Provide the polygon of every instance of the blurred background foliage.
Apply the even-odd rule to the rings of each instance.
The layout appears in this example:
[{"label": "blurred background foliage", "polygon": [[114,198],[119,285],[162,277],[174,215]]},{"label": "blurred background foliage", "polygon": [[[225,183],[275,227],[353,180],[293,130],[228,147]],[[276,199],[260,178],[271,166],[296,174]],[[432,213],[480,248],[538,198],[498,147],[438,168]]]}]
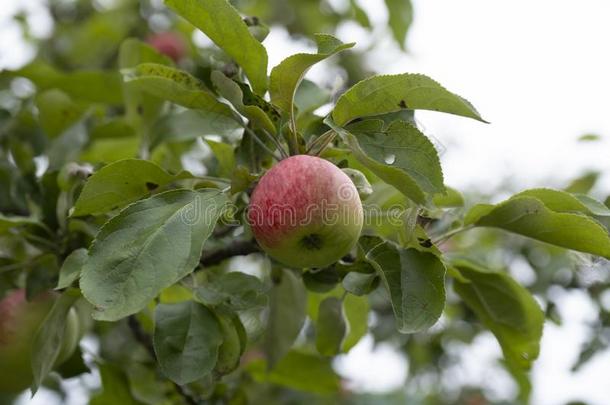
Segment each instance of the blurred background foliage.
[{"label": "blurred background foliage", "polygon": [[[185,21],[174,16],[159,0],[49,0],[47,7],[52,20],[52,34],[43,38],[33,33],[27,13],[16,14],[25,38],[37,49],[34,61],[17,71],[0,74],[0,211],[5,214],[26,215],[39,212],[50,229],[70,226],[63,252],[88,245],[100,225],[74,219],[66,221],[66,207],[71,207],[74,197],[65,183],[83,181],[95,166],[129,157],[149,157],[169,171],[177,172],[184,168],[216,176],[223,167],[206,145],[198,141],[201,122],[195,114],[173,109],[162,109],[150,130],[154,141],[143,152],[139,135],[129,123],[124,107],[118,61],[120,44],[129,36],[149,41],[154,34],[170,32],[181,40],[187,54],[175,61],[179,66],[206,82],[211,68],[231,69],[228,58]],[[259,384],[261,372],[255,360],[261,355],[256,347],[246,354],[250,372],[235,376],[208,393],[211,403],[251,403],[280,404],[326,404],[347,402],[357,404],[468,404],[473,405],[515,403],[515,398],[497,398],[493,380],[475,386],[458,378],[465,348],[485,332],[474,315],[449,288],[447,307],[439,323],[427,332],[404,336],[396,332],[390,303],[379,289],[370,295],[370,332],[376,344],[386,343],[394,347],[408,360],[408,375],[402,388],[388,394],[360,393],[336,375],[329,364],[308,363],[306,359],[288,359],[298,365],[287,373],[278,370],[273,383]],[[597,313],[589,328],[588,339],[572,369],[577,370],[609,346],[610,338],[610,275],[607,262],[592,260],[587,256],[486,228],[459,235],[440,246],[445,252],[462,251],[511,274],[533,292],[546,313],[547,322],[562,323],[556,304],[566,291],[580,290],[589,296]],[[340,25],[349,20],[379,35],[391,37],[403,51],[408,51],[408,31],[414,13],[408,0],[385,0],[390,19],[380,35],[357,1],[293,0],[235,0],[234,5],[247,16],[251,30],[264,37],[268,29],[283,26],[295,41],[303,41],[319,32],[335,33]],[[114,324],[96,323],[94,345],[105,362],[95,363],[95,355],[89,354],[87,367],[99,367],[103,388],[90,386],[95,403],[136,403],[159,404],[179,400],[169,383],[159,383],[146,351],[130,332],[127,319]],[[10,265],[27,259],[37,244],[45,244],[44,230],[37,230],[20,240],[0,234],[0,296],[15,284]],[[364,51],[345,52],[333,60],[333,74],[343,78],[339,86],[324,88],[330,98],[342,89],[368,76]],[[447,209],[430,218],[418,218],[429,229],[444,229],[465,212],[464,206]],[[489,201],[516,191],[512,185],[483,195],[475,190],[465,193],[466,208],[476,201]],[[595,184],[597,173],[587,173],[565,186],[571,192],[588,193]],[[403,198],[394,190],[378,190],[369,198],[387,202]],[[530,391],[528,377],[515,375],[521,393]],[[320,383],[343,385],[339,395],[329,394]],[[66,386],[49,383],[46,387],[65,397]],[[245,265],[241,258],[221,264],[222,269]],[[247,267],[265,265],[254,253]],[[306,330],[301,342],[305,348],[313,344]],[[34,264],[24,277],[38,277]],[[333,280],[314,280],[333,289]],[[319,301],[318,293],[310,291],[310,300]],[[502,372],[504,365],[498,357],[497,368]]]}]

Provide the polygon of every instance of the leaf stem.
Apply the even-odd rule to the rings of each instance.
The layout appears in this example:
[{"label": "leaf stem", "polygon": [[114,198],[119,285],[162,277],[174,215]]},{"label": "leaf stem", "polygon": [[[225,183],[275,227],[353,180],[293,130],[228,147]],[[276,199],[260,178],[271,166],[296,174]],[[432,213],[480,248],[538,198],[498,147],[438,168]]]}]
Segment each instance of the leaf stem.
[{"label": "leaf stem", "polygon": [[274,143],[282,158],[286,158],[289,157],[289,153],[285,150],[277,138],[270,134],[266,131],[266,130],[262,129],[260,130]]},{"label": "leaf stem", "polygon": [[58,245],[52,241],[31,234],[28,234],[24,235],[25,239],[29,242],[33,241],[38,243],[41,245],[45,246],[53,251],[55,251],[58,249]]},{"label": "leaf stem", "polygon": [[314,155],[315,156],[320,156],[323,151],[329,146],[334,139],[337,133],[332,130],[331,130],[326,133],[330,132],[331,133],[325,137],[328,139],[323,140],[323,141],[322,145]]},{"label": "leaf stem", "polygon": [[325,132],[312,141],[310,143],[306,150],[306,154],[308,154],[313,150],[316,145],[320,143],[322,139],[328,135],[332,130],[329,130]]},{"label": "leaf stem", "polygon": [[291,128],[292,126],[291,133],[291,144],[293,145],[289,145],[289,149],[291,149],[292,154],[297,154],[298,152],[298,139],[296,122],[294,110],[294,103],[292,103],[291,106],[290,118]]},{"label": "leaf stem", "polygon": [[443,242],[459,233],[472,229],[475,225],[467,225],[469,226],[465,226],[457,228],[440,235],[436,238],[432,240],[432,243],[436,245],[437,244]]},{"label": "leaf stem", "polygon": [[278,161],[282,161],[282,158],[278,156],[270,149],[265,144],[258,136],[254,131],[249,128],[244,126],[244,128],[248,134],[250,134],[252,138],[256,142],[267,152],[275,159]]},{"label": "leaf stem", "polygon": [[195,179],[200,180],[215,182],[217,182],[225,184],[230,184],[231,182],[231,180],[229,179],[211,176],[194,176]]}]

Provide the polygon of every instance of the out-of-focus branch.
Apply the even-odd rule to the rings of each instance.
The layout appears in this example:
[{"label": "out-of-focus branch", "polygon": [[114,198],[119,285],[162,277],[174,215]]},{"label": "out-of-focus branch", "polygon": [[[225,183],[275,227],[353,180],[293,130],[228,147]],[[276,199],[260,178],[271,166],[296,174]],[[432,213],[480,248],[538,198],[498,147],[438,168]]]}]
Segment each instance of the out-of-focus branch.
[{"label": "out-of-focus branch", "polygon": [[235,256],[246,255],[257,252],[260,252],[260,249],[254,241],[238,241],[216,250],[208,253],[204,253],[200,260],[200,264],[204,267],[207,267],[216,265],[227,259]]}]

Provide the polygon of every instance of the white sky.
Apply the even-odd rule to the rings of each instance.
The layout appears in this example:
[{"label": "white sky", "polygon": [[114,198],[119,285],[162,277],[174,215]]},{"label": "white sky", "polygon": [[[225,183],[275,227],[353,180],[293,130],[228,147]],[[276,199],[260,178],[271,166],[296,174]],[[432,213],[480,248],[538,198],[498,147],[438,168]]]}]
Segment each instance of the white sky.
[{"label": "white sky", "polygon": [[[371,69],[381,73],[416,72],[427,74],[451,90],[470,100],[491,124],[487,125],[466,119],[429,112],[419,113],[418,118],[428,133],[438,139],[447,149],[442,158],[447,183],[452,186],[490,191],[508,178],[518,189],[537,186],[561,186],[587,169],[595,169],[606,173],[595,191],[600,198],[610,194],[610,46],[610,2],[603,0],[566,1],[562,0],[495,0],[414,0],[415,22],[410,34],[408,55],[401,54],[392,42],[382,38],[378,29],[371,35],[350,22],[341,27],[338,35],[345,41],[357,41],[362,50],[374,43],[370,59]],[[556,404],[577,398],[595,405],[607,404],[609,393],[607,379],[610,374],[610,353],[599,356],[574,376],[568,372],[585,337],[583,324],[591,319],[590,304],[583,294],[569,293],[560,302],[560,311],[567,317],[563,327],[546,324],[540,357],[534,369],[534,404]],[[356,386],[382,390],[400,386],[407,367],[396,360],[378,361],[388,358],[388,347],[382,347],[380,352],[373,351],[370,340],[365,340],[353,353],[338,362],[338,367],[353,378]],[[18,4],[37,11],[38,0],[3,0],[0,9],[0,68],[22,63],[31,55],[24,46],[19,46],[18,30],[5,19]],[[477,381],[486,379],[487,366],[500,352],[494,339],[484,336],[468,349],[469,359],[457,374]],[[285,33],[276,29],[265,42],[270,50],[270,65],[275,65],[284,57],[310,46],[289,44]],[[381,28],[387,18],[382,0],[358,0]],[[605,137],[602,143],[577,143],[576,138],[585,133],[595,133]],[[34,18],[39,35],[48,32],[48,18],[36,11]],[[323,64],[310,73],[315,80],[328,72]],[[510,381],[499,377],[499,390],[510,389]],[[333,0],[340,8],[345,1]],[[371,375],[377,376],[371,385]]]},{"label": "white sky", "polygon": [[[431,133],[448,147],[443,163],[448,182],[458,186],[467,185],[486,190],[501,178],[511,176],[520,187],[538,186],[561,181],[582,173],[583,169],[596,168],[606,172],[603,190],[610,194],[610,103],[608,97],[610,93],[610,50],[608,42],[610,38],[610,2],[601,0],[566,1],[550,0],[525,1],[453,0],[415,0],[415,22],[409,43],[413,54],[402,57],[378,47],[372,57],[384,72],[416,71],[430,75],[451,90],[470,100],[491,124],[486,125],[470,120],[429,112],[420,114],[420,119]],[[598,133],[606,138],[604,144],[577,145],[574,139],[586,132]],[[383,9],[366,0],[371,10]]]}]

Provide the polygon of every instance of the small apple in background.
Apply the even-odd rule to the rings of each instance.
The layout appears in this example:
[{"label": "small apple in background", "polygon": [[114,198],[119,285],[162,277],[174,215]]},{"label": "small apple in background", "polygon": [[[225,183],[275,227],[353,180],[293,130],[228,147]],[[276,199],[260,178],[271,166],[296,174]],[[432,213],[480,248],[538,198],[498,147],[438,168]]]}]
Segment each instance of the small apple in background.
[{"label": "small apple in background", "polygon": [[348,253],[358,240],[363,224],[363,209],[356,187],[347,175],[333,164],[321,158],[305,155],[296,155],[283,160],[269,170],[260,180],[252,194],[247,216],[256,240],[265,252],[283,264],[297,268],[323,267],[332,264]]},{"label": "small apple in background", "polygon": [[[57,296],[53,293],[42,293],[29,302],[26,299],[24,288],[11,292],[0,301],[0,392],[7,393],[13,393],[21,391],[29,387],[33,380],[31,366],[32,346],[36,332],[51,309]],[[76,348],[79,338],[78,316],[72,308],[68,315],[64,339],[61,345],[61,349],[56,362],[58,366],[70,357]]]},{"label": "small apple in background", "polygon": [[147,42],[160,53],[165,55],[172,59],[176,63],[185,56],[187,51],[187,46],[183,38],[178,34],[174,32],[162,32],[160,33],[153,34],[148,37]]}]

